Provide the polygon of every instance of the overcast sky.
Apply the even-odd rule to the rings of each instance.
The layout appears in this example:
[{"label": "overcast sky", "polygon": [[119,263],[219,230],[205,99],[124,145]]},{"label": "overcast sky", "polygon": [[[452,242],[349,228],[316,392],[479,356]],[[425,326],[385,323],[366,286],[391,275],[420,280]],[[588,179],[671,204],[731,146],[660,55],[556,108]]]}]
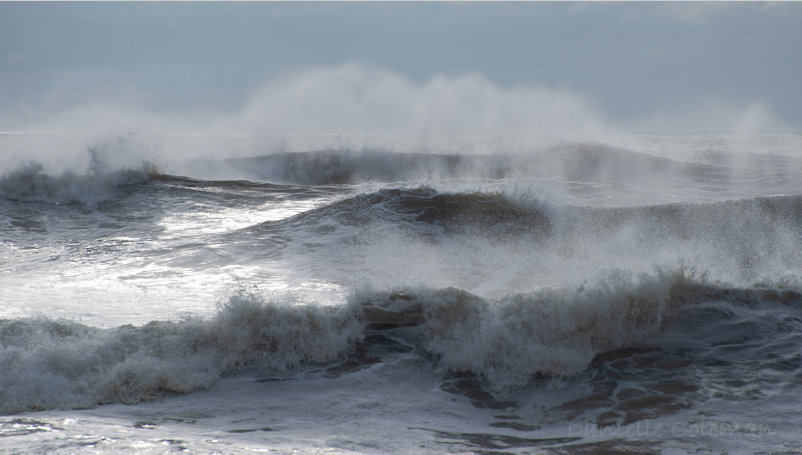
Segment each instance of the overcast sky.
[{"label": "overcast sky", "polygon": [[[253,111],[256,97],[283,109],[346,84],[372,86],[370,106],[398,106],[380,98],[396,95],[424,101],[445,90],[461,98],[455,109],[464,109],[472,89],[487,92],[480,106],[495,105],[499,110],[526,109],[510,101],[516,99],[561,109],[568,98],[600,121],[623,129],[705,130],[727,128],[747,117],[759,127],[802,130],[802,3],[588,3],[387,3],[314,3],[210,2],[146,3],[0,2],[0,123],[0,130],[33,127],[40,120],[99,105],[171,117],[240,116]],[[324,123],[326,127],[360,129],[361,116],[346,123]],[[320,116],[346,117],[326,103]],[[308,88],[313,74],[320,78],[314,91]],[[294,91],[301,94],[285,99],[279,92]],[[310,115],[306,110],[296,112],[298,120]],[[369,102],[355,102],[354,113]],[[292,85],[294,80],[307,80],[306,85]]]}]

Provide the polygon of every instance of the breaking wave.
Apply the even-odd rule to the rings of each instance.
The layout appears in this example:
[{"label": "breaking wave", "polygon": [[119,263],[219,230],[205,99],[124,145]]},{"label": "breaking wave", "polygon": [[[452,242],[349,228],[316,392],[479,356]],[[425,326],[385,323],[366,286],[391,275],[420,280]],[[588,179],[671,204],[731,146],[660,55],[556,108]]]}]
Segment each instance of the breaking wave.
[{"label": "breaking wave", "polygon": [[37,319],[0,321],[0,410],[3,414],[55,408],[86,408],[108,403],[133,403],[155,399],[165,393],[186,393],[211,386],[222,374],[255,366],[267,371],[293,372],[306,365],[320,365],[347,358],[360,343],[370,343],[369,332],[389,333],[403,326],[418,333],[415,352],[437,362],[449,371],[471,375],[483,381],[491,391],[504,394],[539,377],[569,378],[583,372],[600,353],[650,342],[704,325],[691,339],[709,338],[710,345],[722,344],[722,336],[711,336],[717,324],[731,324],[734,312],[751,321],[741,332],[727,331],[729,337],[756,337],[774,326],[761,321],[768,307],[802,308],[802,295],[796,288],[768,287],[737,289],[711,283],[679,271],[638,276],[616,271],[597,281],[573,288],[548,288],[490,300],[459,289],[403,288],[390,291],[359,290],[340,306],[267,302],[256,294],[236,292],[211,319],[189,318],[176,323],[155,321],[139,327],[129,325],[104,330],[65,320]]},{"label": "breaking wave", "polygon": [[626,273],[613,273],[595,284],[573,288],[550,288],[489,300],[455,288],[411,290],[375,293],[356,297],[365,307],[366,317],[375,325],[420,324],[425,349],[438,357],[443,366],[454,372],[472,374],[485,380],[493,391],[505,392],[528,383],[535,377],[570,377],[584,371],[597,353],[635,344],[657,336],[661,333],[661,323],[674,278],[670,276],[632,276]]},{"label": "breaking wave", "polygon": [[329,362],[346,353],[363,332],[353,305],[334,309],[267,302],[255,295],[241,292],[231,297],[213,319],[192,318],[179,322],[152,322],[140,327],[129,325],[103,330],[64,320],[38,319],[0,321],[0,414],[57,408],[86,408],[108,403],[134,403],[153,399],[165,392],[186,393],[211,386],[223,373],[237,370],[255,363],[274,369],[290,370],[304,362]]},{"label": "breaking wave", "polygon": [[6,173],[0,179],[0,195],[11,200],[26,202],[41,202],[60,205],[91,205],[117,197],[119,188],[128,185],[145,182],[152,175],[159,171],[151,164],[144,164],[138,169],[127,169],[97,173],[90,175],[79,175],[72,172],[65,172],[58,176],[49,175],[44,173],[44,167],[41,163],[29,162],[12,171]]}]

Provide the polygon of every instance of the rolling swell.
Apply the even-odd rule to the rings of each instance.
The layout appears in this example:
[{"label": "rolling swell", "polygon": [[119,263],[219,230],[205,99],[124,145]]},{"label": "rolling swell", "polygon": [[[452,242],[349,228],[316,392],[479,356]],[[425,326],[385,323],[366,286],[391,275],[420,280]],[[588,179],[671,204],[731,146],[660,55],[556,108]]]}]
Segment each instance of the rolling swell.
[{"label": "rolling swell", "polygon": [[680,162],[596,143],[566,143],[544,150],[501,150],[495,154],[477,155],[459,154],[403,153],[378,150],[353,151],[349,150],[326,150],[307,152],[280,153],[255,157],[226,159],[222,163],[241,172],[246,178],[255,180],[306,185],[352,184],[370,181],[381,182],[449,180],[466,178],[497,179],[516,177],[552,177],[558,174],[568,181],[605,182],[629,182],[656,176],[673,176],[716,184],[728,182],[730,178],[725,168],[716,165]]},{"label": "rolling swell", "polygon": [[[499,235],[528,234],[536,238],[547,236],[551,231],[551,224],[548,217],[539,209],[512,199],[500,193],[473,192],[469,193],[441,193],[426,186],[413,189],[402,188],[392,189],[383,189],[377,192],[359,195],[276,222],[263,223],[262,228],[272,228],[276,223],[293,229],[302,228],[317,229],[322,233],[327,231],[324,226],[334,229],[333,224],[352,227],[364,227],[374,223],[389,223],[410,228],[417,231],[432,232],[431,228],[448,235],[453,234],[467,234],[487,236]],[[249,229],[260,229],[256,226]]]},{"label": "rolling swell", "polygon": [[355,152],[344,150],[324,150],[311,152],[285,153],[249,158],[228,159],[223,161],[224,164],[246,172],[249,177],[258,180],[310,185],[348,184],[370,181],[390,182],[397,181],[412,181],[420,179],[450,179],[473,175],[491,178],[500,178],[509,173],[511,166],[489,155],[446,155],[415,153],[396,153],[383,151]]}]

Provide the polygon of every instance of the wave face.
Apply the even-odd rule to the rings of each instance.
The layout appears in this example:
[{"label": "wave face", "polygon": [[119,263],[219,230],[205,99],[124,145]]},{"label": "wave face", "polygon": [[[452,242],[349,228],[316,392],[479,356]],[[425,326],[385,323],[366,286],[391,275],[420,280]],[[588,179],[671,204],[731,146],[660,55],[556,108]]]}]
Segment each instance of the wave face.
[{"label": "wave face", "polygon": [[[567,143],[528,152],[519,149],[484,155],[446,155],[363,150],[333,150],[214,161],[216,179],[204,179],[205,174],[173,175],[153,165],[113,170],[95,159],[86,174],[53,171],[33,162],[6,171],[0,179],[0,432],[19,451],[73,450],[111,419],[136,436],[108,437],[109,450],[127,451],[142,438],[158,446],[183,430],[182,448],[214,452],[209,431],[238,453],[261,447],[350,450],[356,452],[481,452],[632,453],[698,446],[700,436],[689,429],[703,416],[705,425],[761,424],[772,431],[705,434],[704,447],[788,447],[797,440],[799,389],[802,300],[802,196],[797,149],[767,156],[764,148],[738,155],[702,137],[633,136],[627,149],[595,143]],[[613,431],[646,424],[688,431],[628,439]],[[95,423],[62,424],[72,411]],[[51,442],[33,443],[23,437],[33,433]]]},{"label": "wave face", "polygon": [[415,189],[384,189],[374,193],[364,194],[304,213],[288,220],[297,226],[336,222],[342,226],[363,227],[378,223],[384,223],[424,232],[436,232],[446,234],[469,234],[487,236],[511,234],[529,234],[532,239],[541,238],[550,232],[550,219],[536,208],[507,197],[500,193],[441,193],[426,186]]}]

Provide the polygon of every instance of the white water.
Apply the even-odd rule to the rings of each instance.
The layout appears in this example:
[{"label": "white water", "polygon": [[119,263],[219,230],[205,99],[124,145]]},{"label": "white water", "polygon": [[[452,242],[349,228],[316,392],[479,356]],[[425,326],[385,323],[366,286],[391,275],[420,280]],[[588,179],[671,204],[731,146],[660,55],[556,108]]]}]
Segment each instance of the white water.
[{"label": "white water", "polygon": [[[376,166],[390,179],[314,185],[320,169],[304,166],[303,182],[215,182],[154,176],[150,166],[114,167],[96,157],[82,170],[16,163],[0,180],[3,199],[0,313],[3,323],[0,446],[15,452],[161,452],[185,448],[196,452],[274,451],[388,453],[499,450],[515,452],[575,450],[583,443],[603,452],[619,448],[672,452],[724,447],[734,451],[794,450],[798,404],[799,293],[802,264],[799,248],[800,134],[777,134],[745,138],[729,135],[622,135],[606,144],[568,143],[512,154],[503,179],[484,174],[487,163],[459,167],[459,176],[445,178],[446,166],[423,173],[362,149],[339,153],[345,167]],[[264,171],[232,164],[215,167],[216,179],[244,178]],[[209,168],[178,159],[170,165],[197,178],[209,178]],[[380,329],[368,325],[399,320],[415,321],[414,325]],[[645,348],[607,360],[604,353],[621,348]],[[410,152],[399,137],[384,138],[400,152]],[[461,204],[455,213],[426,209]],[[471,374],[479,383],[467,386],[461,374]],[[369,341],[377,329],[388,342]],[[358,346],[367,346],[368,354],[353,354]],[[321,138],[300,137],[305,145]]]}]

